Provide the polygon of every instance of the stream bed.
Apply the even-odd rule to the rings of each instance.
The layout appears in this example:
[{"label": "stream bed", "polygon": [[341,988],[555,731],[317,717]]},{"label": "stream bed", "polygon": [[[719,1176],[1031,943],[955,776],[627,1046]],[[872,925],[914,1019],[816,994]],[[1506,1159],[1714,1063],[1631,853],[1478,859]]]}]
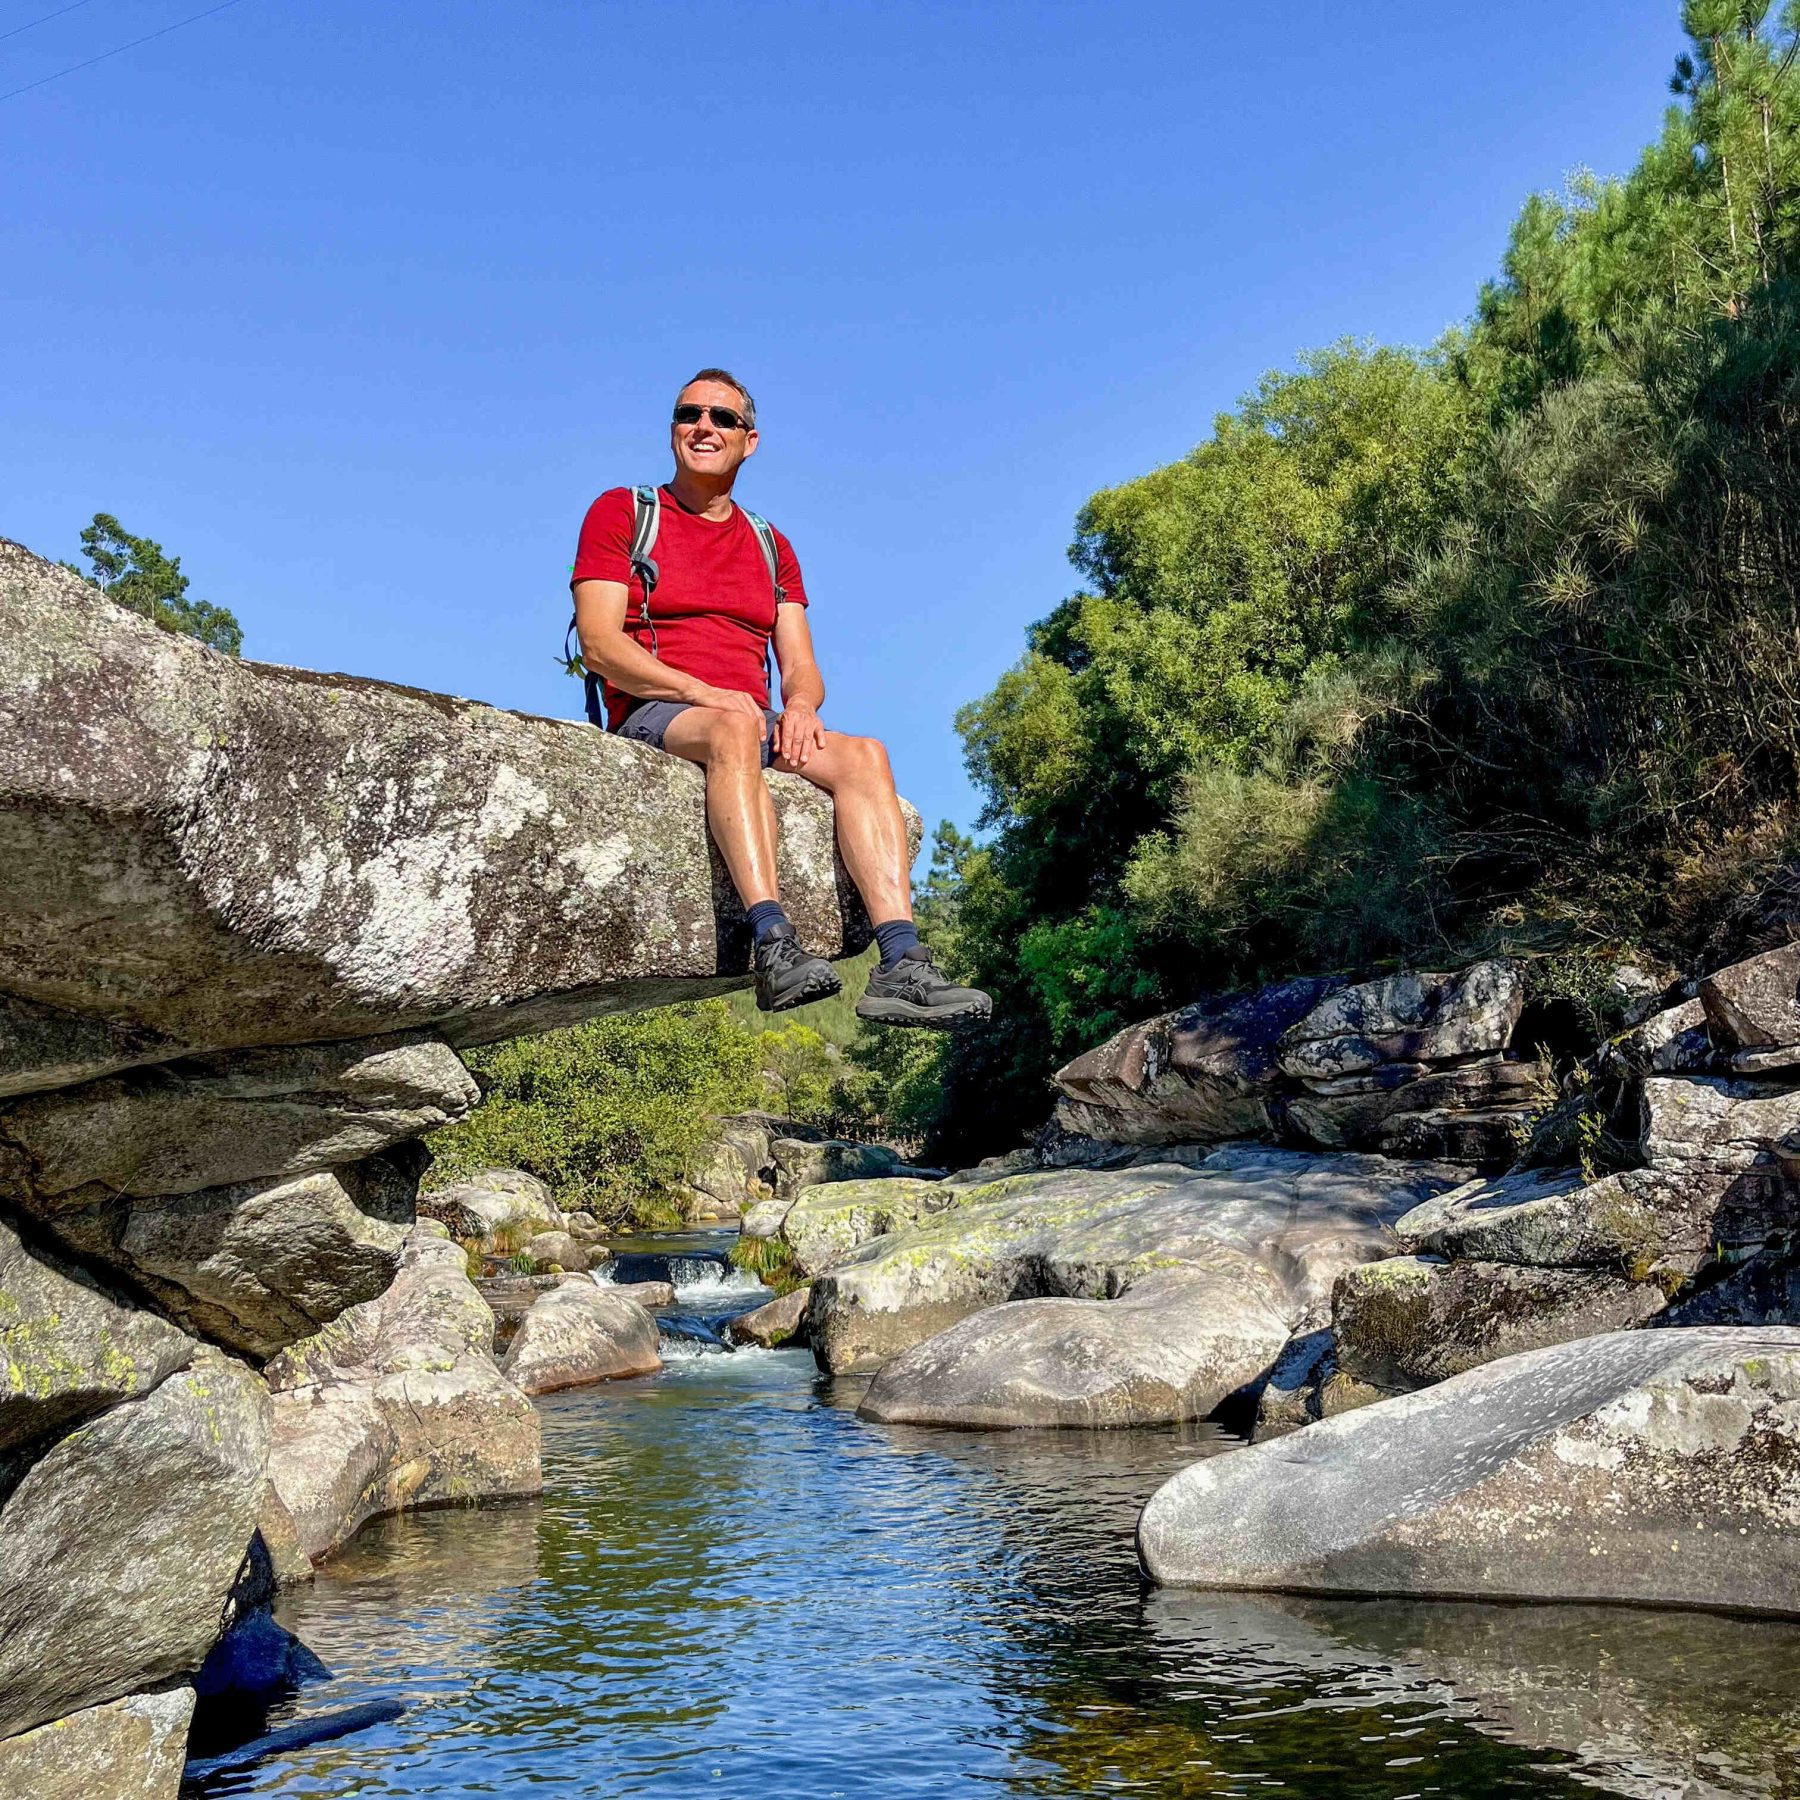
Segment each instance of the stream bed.
[{"label": "stream bed", "polygon": [[[1691,1614],[1182,1594],[1144,1588],[1131,1549],[1136,1510],[1167,1474],[1236,1442],[1213,1423],[1162,1432],[973,1434],[863,1424],[852,1411],[862,1383],[826,1380],[800,1351],[723,1353],[690,1334],[667,1341],[660,1374],[546,1397],[541,1501],[378,1521],[278,1612],[337,1674],[275,1710],[273,1725],[370,1701],[402,1701],[399,1718],[188,1790],[209,1796],[749,1796],[751,1800],[886,1800],[897,1796],[1280,1795],[1369,1797],[1625,1794],[1663,1800],[1800,1795],[1800,1628]],[[737,1275],[700,1267],[672,1312],[706,1322],[756,1303]]]}]

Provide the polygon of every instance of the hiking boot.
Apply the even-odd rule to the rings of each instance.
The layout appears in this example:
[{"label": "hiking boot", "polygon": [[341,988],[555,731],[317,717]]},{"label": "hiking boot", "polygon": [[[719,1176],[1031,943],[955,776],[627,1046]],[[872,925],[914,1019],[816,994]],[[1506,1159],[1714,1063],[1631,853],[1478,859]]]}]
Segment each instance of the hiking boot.
[{"label": "hiking boot", "polygon": [[890,968],[872,970],[865,993],[854,1009],[860,1018],[884,1024],[946,1029],[987,1019],[991,1013],[991,999],[985,992],[952,984],[934,966],[930,951],[921,944],[904,952]]},{"label": "hiking boot", "polygon": [[826,961],[804,951],[792,926],[780,926],[754,947],[753,962],[757,1007],[764,1012],[779,1012],[839,993],[842,983]]}]

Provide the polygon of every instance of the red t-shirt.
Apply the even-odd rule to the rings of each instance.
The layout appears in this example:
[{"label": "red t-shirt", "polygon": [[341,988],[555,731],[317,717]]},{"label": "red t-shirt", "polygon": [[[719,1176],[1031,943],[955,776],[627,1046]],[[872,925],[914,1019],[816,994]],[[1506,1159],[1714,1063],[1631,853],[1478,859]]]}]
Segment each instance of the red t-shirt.
[{"label": "red t-shirt", "polygon": [[[659,575],[648,609],[655,636],[644,622],[642,585],[629,566],[636,513],[632,488],[609,489],[594,501],[583,520],[571,581],[612,581],[629,585],[626,631],[666,665],[718,687],[749,693],[762,706],[768,706],[767,651],[775,623],[776,605],[766,563],[753,526],[739,506],[723,522],[685,511],[666,486],[661,489],[660,524],[651,556]],[[787,538],[775,530],[778,576],[787,602],[807,605],[800,568]],[[616,729],[635,699],[607,681],[603,684],[609,729]]]}]

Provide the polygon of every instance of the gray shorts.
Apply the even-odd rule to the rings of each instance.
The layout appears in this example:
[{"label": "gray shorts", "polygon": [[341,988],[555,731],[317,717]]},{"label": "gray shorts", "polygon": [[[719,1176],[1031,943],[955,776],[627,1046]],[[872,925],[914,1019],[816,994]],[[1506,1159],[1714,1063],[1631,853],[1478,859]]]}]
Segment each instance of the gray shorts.
[{"label": "gray shorts", "polygon": [[[691,703],[656,700],[644,700],[636,703],[614,730],[617,735],[664,750],[664,735],[671,722],[680,714],[690,709]],[[764,716],[768,728],[762,746],[762,767],[769,768],[774,760],[775,728],[779,714],[765,707]]]}]

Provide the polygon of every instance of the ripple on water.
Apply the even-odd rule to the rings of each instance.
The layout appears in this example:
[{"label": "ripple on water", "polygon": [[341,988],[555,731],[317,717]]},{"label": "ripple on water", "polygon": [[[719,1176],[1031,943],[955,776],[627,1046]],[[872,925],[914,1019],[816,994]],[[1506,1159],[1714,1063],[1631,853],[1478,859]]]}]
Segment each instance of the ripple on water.
[{"label": "ripple on water", "polygon": [[[398,1722],[214,1784],[208,1793],[331,1796],[754,1794],[756,1800],[922,1796],[1229,1795],[1577,1795],[1576,1776],[1621,1793],[1774,1795],[1800,1741],[1800,1634],[1775,1626],[1593,1609],[1407,1606],[1153,1592],[1140,1587],[1130,1540],[1136,1509],[1166,1474],[1231,1442],[1212,1425],[1158,1433],[950,1433],[862,1424],[850,1410],[859,1384],[823,1382],[802,1352],[673,1357],[661,1375],[552,1396],[544,1402],[546,1495],[542,1502],[404,1517],[373,1526],[281,1614],[340,1674],[299,1701],[303,1713],[393,1695],[410,1705]],[[1541,1752],[1586,1746],[1579,1769]]]}]

